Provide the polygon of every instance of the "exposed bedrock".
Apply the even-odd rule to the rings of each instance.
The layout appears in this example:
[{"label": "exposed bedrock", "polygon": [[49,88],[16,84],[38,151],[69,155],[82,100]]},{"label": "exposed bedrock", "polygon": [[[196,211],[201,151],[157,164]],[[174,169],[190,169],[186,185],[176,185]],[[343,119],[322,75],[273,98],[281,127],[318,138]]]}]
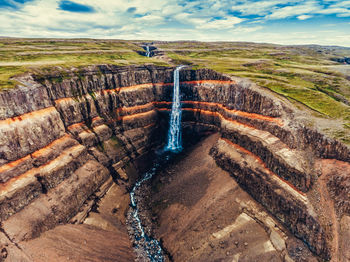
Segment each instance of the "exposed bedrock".
[{"label": "exposed bedrock", "polygon": [[[137,178],[137,172],[130,172],[130,163],[135,162],[140,171],[147,160],[142,160],[151,151],[162,146],[168,126],[168,117],[171,106],[173,68],[149,66],[121,67],[104,65],[88,67],[82,70],[75,69],[65,72],[23,76],[18,79],[22,84],[18,88],[0,93],[0,208],[1,229],[11,243],[18,243],[35,237],[59,224],[68,222],[91,196],[103,188],[111,177],[120,184],[132,185]],[[338,235],[338,223],[344,215],[349,215],[349,174],[338,170],[349,171],[350,152],[347,146],[295,121],[293,108],[266,91],[245,80],[230,78],[207,69],[193,70],[186,68],[180,73],[184,133],[185,137],[219,131],[222,137],[210,152],[220,167],[228,171],[238,182],[245,189],[296,236],[304,241],[315,254],[326,260],[334,258],[342,262],[343,234]]]}]

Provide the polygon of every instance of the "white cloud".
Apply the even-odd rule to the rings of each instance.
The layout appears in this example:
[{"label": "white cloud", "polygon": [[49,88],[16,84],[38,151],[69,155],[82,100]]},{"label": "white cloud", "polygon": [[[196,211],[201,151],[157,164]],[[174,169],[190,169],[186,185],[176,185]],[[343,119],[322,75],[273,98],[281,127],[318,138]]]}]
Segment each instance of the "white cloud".
[{"label": "white cloud", "polygon": [[164,22],[164,17],[158,15],[154,15],[150,14],[135,19],[137,22],[142,23],[156,25],[161,23]]},{"label": "white cloud", "polygon": [[296,17],[300,20],[304,20],[308,19],[312,17],[311,15],[301,15]]},{"label": "white cloud", "polygon": [[[345,37],[349,31],[348,22],[344,22],[340,27],[336,22],[338,31],[328,34],[326,38],[322,33],[303,32],[303,37],[292,33],[301,30],[297,20],[293,20],[295,28],[290,28],[278,33],[270,27],[271,20],[279,20],[278,22],[285,23],[284,18],[296,18],[301,21],[312,17],[316,19],[329,15],[336,15],[340,17],[350,17],[349,1],[305,0],[264,0],[260,1],[246,0],[223,0],[219,1],[209,0],[200,0],[192,1],[180,0],[176,1],[172,0],[71,0],[78,3],[91,6],[95,9],[96,13],[73,13],[57,9],[59,0],[36,0],[24,4],[22,8],[16,10],[0,9],[0,34],[4,36],[33,37],[76,37],[142,39],[175,40],[181,39],[211,41],[249,41],[287,43],[309,43],[350,45],[350,40]],[[134,12],[127,12],[128,8],[133,8]],[[323,26],[318,23],[315,27]],[[323,29],[327,28],[324,23]]]},{"label": "white cloud", "polygon": [[290,0],[292,1],[284,0],[266,0],[264,1],[260,1],[256,2],[252,1],[246,1],[242,4],[232,4],[231,9],[231,10],[240,12],[245,15],[257,15],[262,16],[266,15],[270,13],[271,9],[277,5],[279,5],[297,2],[297,0]]},{"label": "white cloud", "polygon": [[327,9],[324,9],[319,11],[318,13],[321,14],[335,14],[339,17],[343,17],[350,16],[350,10],[346,8],[336,7],[331,6]]},{"label": "white cloud", "polygon": [[189,13],[179,13],[174,16],[174,17],[178,22],[186,24],[196,25],[200,25],[204,23],[208,22],[208,18],[206,18],[196,17]]},{"label": "white cloud", "polygon": [[309,1],[311,2],[307,2],[291,6],[288,6],[280,8],[274,8],[271,14],[266,17],[266,18],[271,19],[283,19],[285,18],[297,16],[311,14],[309,13],[314,13],[322,9],[323,8],[314,1]]},{"label": "white cloud", "polygon": [[332,5],[332,7],[343,7],[350,8],[350,1],[340,1]]},{"label": "white cloud", "polygon": [[215,20],[211,21],[208,22],[197,26],[196,28],[203,29],[221,29],[219,30],[229,29],[235,27],[233,26],[240,23],[245,20],[237,17],[230,17],[226,19]]}]

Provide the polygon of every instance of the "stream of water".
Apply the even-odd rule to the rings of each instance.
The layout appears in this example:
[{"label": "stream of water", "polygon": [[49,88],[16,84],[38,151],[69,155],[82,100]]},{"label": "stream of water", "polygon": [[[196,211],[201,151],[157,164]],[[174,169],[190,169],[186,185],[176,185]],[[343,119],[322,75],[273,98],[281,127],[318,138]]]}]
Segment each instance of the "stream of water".
[{"label": "stream of water", "polygon": [[146,56],[149,57],[150,57],[150,49],[148,45],[146,47]]},{"label": "stream of water", "polygon": [[[167,144],[162,154],[158,156],[158,157],[150,171],[146,172],[141,179],[136,182],[130,193],[131,205],[127,217],[127,223],[129,226],[129,234],[133,236],[134,248],[139,257],[144,259],[148,258],[148,261],[155,262],[164,262],[164,252],[159,241],[146,234],[144,226],[142,224],[140,217],[140,213],[138,205],[139,201],[142,196],[142,185],[156,174],[161,166],[170,159],[171,153],[178,153],[182,151],[181,128],[181,110],[180,95],[179,72],[185,66],[178,66],[174,72],[174,77],[173,100],[170,118],[168,136]],[[149,52],[149,48],[147,45],[147,52]]]}]

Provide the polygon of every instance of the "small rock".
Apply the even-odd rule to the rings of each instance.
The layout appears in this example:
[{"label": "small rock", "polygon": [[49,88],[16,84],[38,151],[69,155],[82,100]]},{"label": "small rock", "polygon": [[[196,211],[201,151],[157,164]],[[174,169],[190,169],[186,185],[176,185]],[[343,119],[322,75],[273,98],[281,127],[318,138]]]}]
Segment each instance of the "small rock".
[{"label": "small rock", "polygon": [[239,243],[240,242],[236,241],[234,243],[237,247]]},{"label": "small rock", "polygon": [[281,251],[285,249],[286,247],[284,239],[275,231],[273,230],[270,235],[270,239],[274,247],[279,251]]},{"label": "small rock", "polygon": [[226,253],[226,256],[229,256],[230,254],[230,252],[228,250]]},{"label": "small rock", "polygon": [[245,247],[249,245],[248,244],[247,242],[244,242],[244,245]]},{"label": "small rock", "polygon": [[1,251],[1,258],[7,258],[8,253],[6,248],[2,248]]}]

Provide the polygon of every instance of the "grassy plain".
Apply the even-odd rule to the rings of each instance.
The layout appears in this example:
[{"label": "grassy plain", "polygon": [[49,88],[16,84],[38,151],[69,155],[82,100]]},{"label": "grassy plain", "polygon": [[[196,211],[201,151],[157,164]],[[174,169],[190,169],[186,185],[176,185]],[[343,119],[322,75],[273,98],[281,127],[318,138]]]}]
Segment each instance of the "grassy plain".
[{"label": "grassy plain", "polygon": [[226,74],[248,78],[259,85],[269,89],[278,94],[285,97],[301,109],[306,108],[311,109],[314,115],[327,119],[339,119],[343,126],[331,135],[350,144],[350,65],[342,65],[332,59],[350,56],[350,48],[313,46],[284,46],[268,44],[242,43],[201,43],[198,49],[194,48],[193,44],[181,45],[170,43],[159,45],[175,63],[188,64],[198,68],[207,67]]},{"label": "grassy plain", "polygon": [[151,58],[147,58],[138,54],[137,51],[142,51],[141,41],[107,40],[77,39],[68,40],[56,39],[30,39],[0,38],[0,90],[13,88],[16,82],[10,78],[28,71],[35,71],[57,67],[63,68],[78,67],[94,64],[106,64],[125,65],[151,63],[161,65],[188,64],[195,68],[207,67],[226,74],[248,78],[259,85],[287,98],[299,108],[311,109],[314,115],[326,119],[341,121],[342,127],[331,132],[333,136],[350,144],[350,65],[342,65],[334,61],[335,58],[350,57],[350,48],[314,46],[283,46],[279,45],[236,42],[197,42],[193,41],[181,42],[153,42],[162,55]]}]

